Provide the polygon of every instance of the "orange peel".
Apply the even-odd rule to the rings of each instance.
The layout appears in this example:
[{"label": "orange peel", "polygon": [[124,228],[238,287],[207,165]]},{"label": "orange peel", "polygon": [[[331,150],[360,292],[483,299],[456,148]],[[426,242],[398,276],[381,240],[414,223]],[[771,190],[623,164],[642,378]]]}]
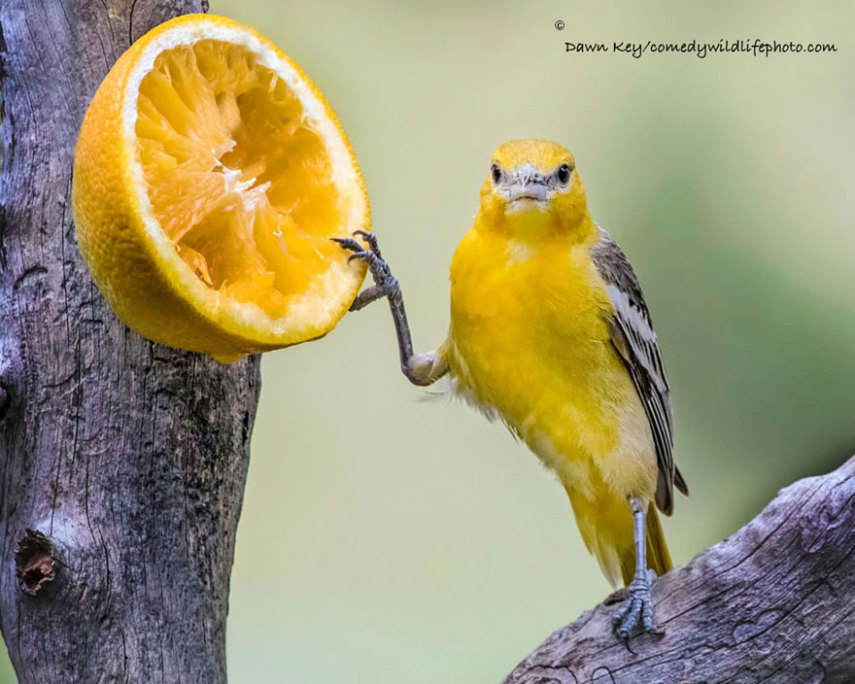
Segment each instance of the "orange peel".
[{"label": "orange peel", "polygon": [[348,257],[331,239],[370,229],[369,199],[358,163],[341,125],[323,95],[293,60],[252,27],[214,15],[184,15],[158,26],[134,43],[117,61],[97,91],[84,118],[75,152],[72,203],[79,246],[96,284],[119,318],[147,338],[175,347],[208,353],[222,362],[320,337],[330,331],[347,311],[364,279],[365,265]]}]

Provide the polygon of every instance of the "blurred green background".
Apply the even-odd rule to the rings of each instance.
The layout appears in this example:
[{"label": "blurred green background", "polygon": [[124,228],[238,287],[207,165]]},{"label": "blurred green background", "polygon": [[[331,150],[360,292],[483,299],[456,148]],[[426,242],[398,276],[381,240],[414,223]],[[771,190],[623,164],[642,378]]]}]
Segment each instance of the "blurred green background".
[{"label": "blurred green background", "polygon": [[[417,348],[430,350],[444,338],[448,313],[447,269],[456,244],[470,225],[493,149],[506,139],[533,136],[555,139],[574,150],[594,217],[623,245],[641,279],[663,349],[673,389],[677,460],[693,492],[665,523],[675,562],[684,563],[752,518],[779,488],[800,477],[832,470],[855,450],[855,239],[852,188],[855,153],[854,6],[850,1],[640,2],[597,0],[454,2],[211,0],[211,11],[253,24],[298,61],[332,102],[360,160],[371,195],[375,228],[404,291]],[[385,305],[347,316],[328,338],[264,356],[262,391],[232,584],[228,638],[229,671],[232,682],[355,683],[497,682],[549,633],[601,600],[610,589],[580,542],[565,493],[538,461],[502,429],[456,401],[421,401],[430,393],[410,386],[397,370],[395,337]],[[748,56],[566,54],[563,42],[755,39],[837,43],[837,53]]]}]

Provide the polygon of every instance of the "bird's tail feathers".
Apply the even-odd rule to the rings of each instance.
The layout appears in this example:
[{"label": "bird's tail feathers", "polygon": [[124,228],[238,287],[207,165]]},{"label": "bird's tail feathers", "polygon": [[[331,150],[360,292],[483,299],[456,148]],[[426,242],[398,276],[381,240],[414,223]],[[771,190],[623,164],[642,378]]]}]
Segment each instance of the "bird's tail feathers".
[{"label": "bird's tail feathers", "polygon": [[[627,586],[632,581],[636,565],[631,511],[627,502],[622,500],[590,502],[568,489],[570,499],[581,535],[586,547],[596,558],[605,576],[614,587],[622,580]],[[647,565],[660,576],[672,569],[672,562],[655,504],[651,501],[646,518],[646,545]]]},{"label": "bird's tail feathers", "polygon": [[[660,576],[671,570],[673,565],[669,550],[666,543],[658,512],[655,504],[651,502],[648,508],[646,520],[646,551],[648,567],[652,569]],[[632,572],[628,577],[624,572],[624,580],[628,585],[632,578]]]}]

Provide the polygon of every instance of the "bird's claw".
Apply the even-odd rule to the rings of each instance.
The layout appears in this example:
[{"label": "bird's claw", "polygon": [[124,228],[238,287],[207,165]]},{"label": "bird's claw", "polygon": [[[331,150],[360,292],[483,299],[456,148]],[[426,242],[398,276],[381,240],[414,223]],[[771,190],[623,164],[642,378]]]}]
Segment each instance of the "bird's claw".
[{"label": "bird's claw", "polygon": [[344,249],[349,250],[355,252],[360,252],[364,251],[363,246],[356,240],[352,238],[330,238],[330,240],[337,243]]},{"label": "bird's claw", "polygon": [[366,251],[362,244],[352,238],[330,238],[330,240],[339,244],[342,248],[357,253],[351,256],[352,259],[358,254],[372,254],[379,258],[382,258],[376,235],[371,232],[363,230],[356,230],[351,234],[363,238],[370,248]]},{"label": "bird's claw", "polygon": [[365,249],[358,241],[352,238],[330,238],[344,249],[353,252],[348,258],[348,263],[355,259],[364,261],[368,266],[375,284],[378,290],[378,296],[394,296],[398,291],[398,281],[392,274],[388,264],[382,259],[376,235],[367,231],[357,230],[353,234],[362,237],[368,244],[369,249]]},{"label": "bird's claw", "polygon": [[363,250],[353,254],[348,257],[348,264],[355,259],[364,261],[370,265],[373,262],[378,259],[374,253],[369,251]]},{"label": "bird's claw", "polygon": [[616,636],[625,642],[628,648],[629,638],[637,634],[646,633],[660,636],[665,633],[656,627],[653,617],[651,593],[651,583],[657,576],[651,569],[644,576],[636,577],[630,584],[628,588],[629,595],[613,617],[613,628]]},{"label": "bird's claw", "polygon": [[379,258],[382,258],[377,238],[375,233],[359,229],[361,230],[355,230],[353,234],[361,237],[368,243],[371,252]]}]

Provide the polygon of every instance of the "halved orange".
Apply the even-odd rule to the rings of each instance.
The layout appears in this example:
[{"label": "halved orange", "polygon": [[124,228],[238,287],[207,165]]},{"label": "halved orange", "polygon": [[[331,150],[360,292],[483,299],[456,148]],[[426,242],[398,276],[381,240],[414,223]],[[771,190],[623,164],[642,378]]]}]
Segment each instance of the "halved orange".
[{"label": "halved orange", "polygon": [[196,14],[177,17],[146,34],[121,56],[100,86],[84,118],[75,153],[72,201],[79,246],[96,283],[120,319],[144,336],[170,346],[205,352],[227,363],[249,353],[286,346],[322,336],[345,314],[366,275],[363,262],[347,263],[347,254],[330,239],[370,228],[369,202],[362,175],[342,127],[320,91],[289,56],[252,28],[223,17]]}]

